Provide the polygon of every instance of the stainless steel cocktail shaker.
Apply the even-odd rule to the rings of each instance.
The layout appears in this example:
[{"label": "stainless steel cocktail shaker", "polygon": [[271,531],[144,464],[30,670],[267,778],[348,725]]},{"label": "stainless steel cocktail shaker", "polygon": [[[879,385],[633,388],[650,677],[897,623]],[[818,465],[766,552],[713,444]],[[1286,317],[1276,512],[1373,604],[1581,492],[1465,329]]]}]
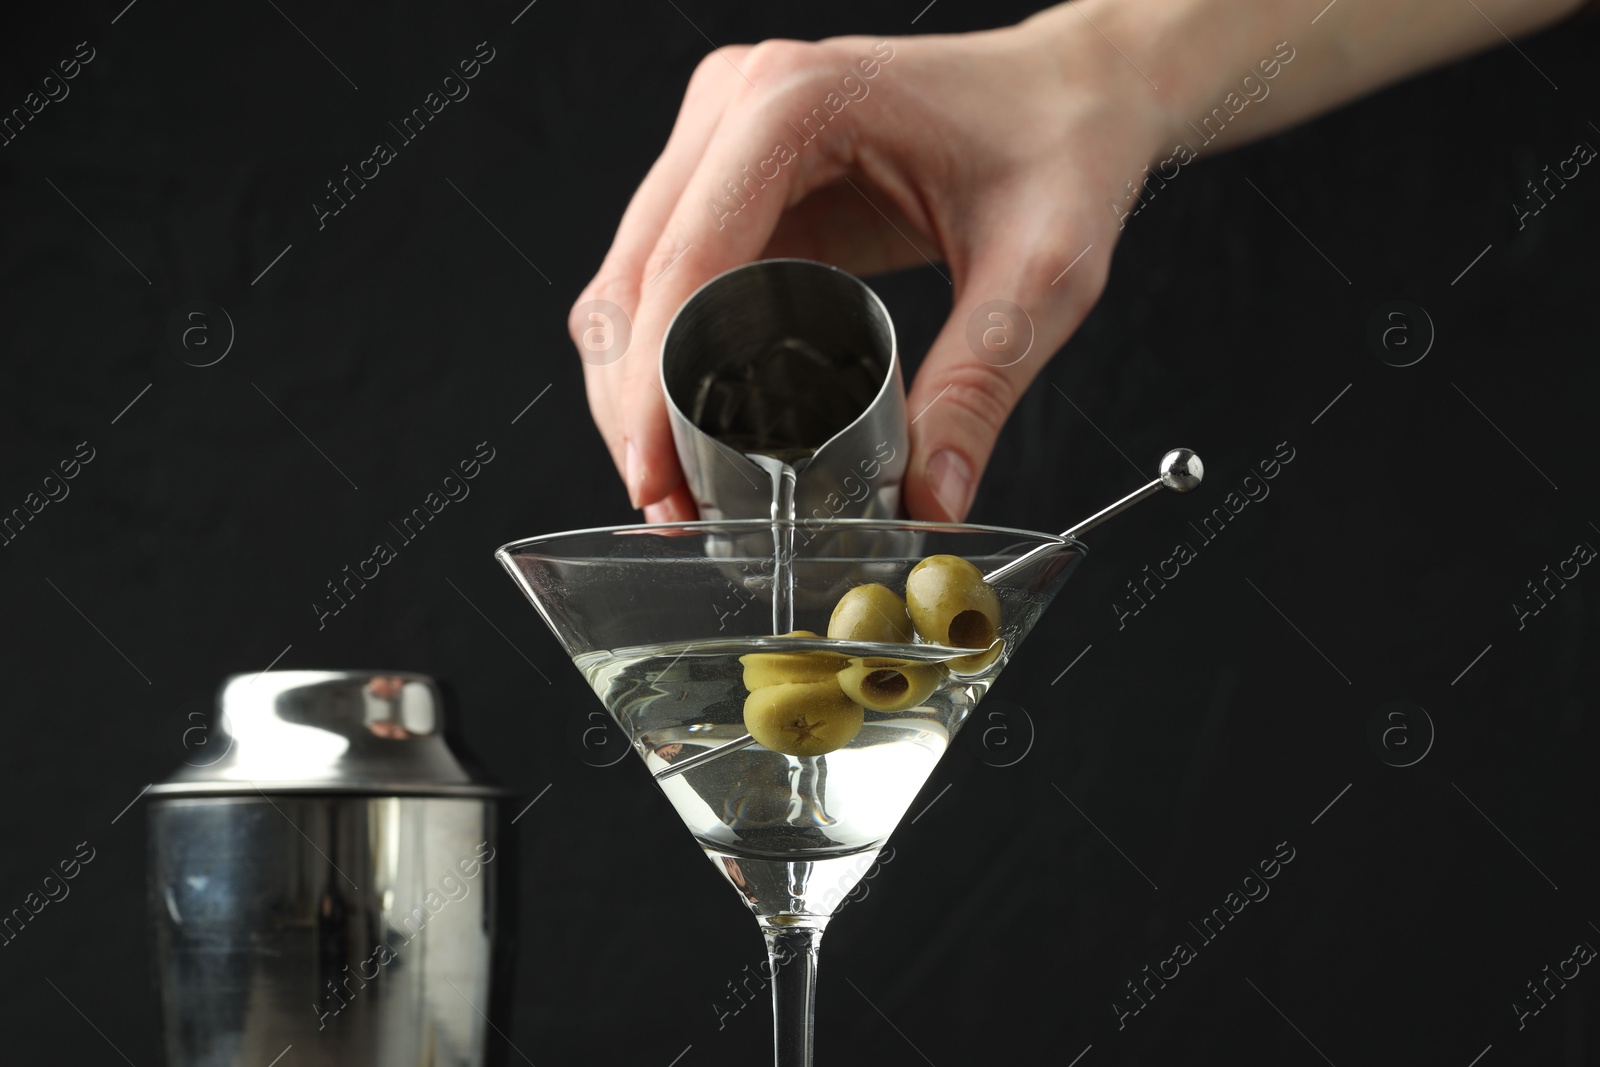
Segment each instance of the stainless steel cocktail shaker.
[{"label": "stainless steel cocktail shaker", "polygon": [[170,1067],[269,1064],[291,1047],[294,1067],[470,1067],[499,1062],[506,1029],[501,1008],[509,992],[511,881],[515,863],[503,803],[508,796],[465,766],[446,738],[448,704],[437,682],[418,674],[340,671],[283,671],[231,677],[220,690],[218,722],[198,756],[149,792],[148,899]]},{"label": "stainless steel cocktail shaker", "polygon": [[803,259],[757,261],[721,274],[698,289],[679,309],[662,341],[661,380],[680,464],[702,519],[764,517],[773,512],[777,470],[787,464],[795,473],[793,518],[799,522],[845,518],[896,518],[902,513],[900,494],[909,456],[905,394],[892,323],[879,297],[858,278],[835,268]]}]

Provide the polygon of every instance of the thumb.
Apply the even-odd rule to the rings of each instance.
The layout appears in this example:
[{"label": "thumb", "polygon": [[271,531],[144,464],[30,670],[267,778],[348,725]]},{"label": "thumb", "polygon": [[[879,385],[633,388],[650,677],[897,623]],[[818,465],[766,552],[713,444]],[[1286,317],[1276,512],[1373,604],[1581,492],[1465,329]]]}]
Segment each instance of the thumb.
[{"label": "thumb", "polygon": [[1023,393],[1086,315],[1103,283],[1110,253],[1091,261],[1092,251],[1066,273],[1061,267],[1084,250],[1085,242],[1035,237],[1028,242],[1035,247],[1019,253],[1018,244],[993,243],[976,259],[958,291],[952,313],[920,368],[909,394],[911,456],[904,491],[907,510],[914,520],[964,521],[1002,427]]}]

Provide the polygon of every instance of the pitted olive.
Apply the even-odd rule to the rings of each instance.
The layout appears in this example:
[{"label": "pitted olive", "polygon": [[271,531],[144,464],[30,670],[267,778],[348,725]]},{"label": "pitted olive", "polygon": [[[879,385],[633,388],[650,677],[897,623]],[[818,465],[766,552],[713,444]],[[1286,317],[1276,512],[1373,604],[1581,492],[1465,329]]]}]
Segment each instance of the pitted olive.
[{"label": "pitted olive", "polygon": [[880,712],[898,712],[922,704],[938,687],[946,672],[941,664],[921,663],[882,657],[851,658],[848,667],[838,673],[839,686],[848,698],[868,709]]},{"label": "pitted olive", "polygon": [[754,689],[747,698],[744,707],[744,726],[758,743],[772,751],[794,756],[820,756],[844,746],[858,733],[864,722],[864,710],[844,695],[836,678],[830,677],[827,681],[777,684]]},{"label": "pitted olive", "polygon": [[874,583],[856,586],[845,593],[838,602],[829,621],[827,636],[831,639],[879,643],[910,643],[913,639],[913,629],[905,603],[898,595],[883,585]]},{"label": "pitted olive", "polygon": [[924,640],[953,647],[985,650],[950,661],[951,669],[964,673],[974,673],[989,665],[997,658],[1002,647],[998,634],[1001,617],[999,598],[975,565],[962,558],[951,555],[933,555],[919,562],[908,575],[906,589],[908,612],[917,632]]},{"label": "pitted olive", "polygon": [[[749,653],[739,658],[744,667],[743,678],[745,688],[750,691],[776,684],[818,682],[830,679],[847,664],[845,657],[822,651],[799,651],[795,652]],[[805,638],[818,638],[813,631],[797,630],[782,636]]]}]

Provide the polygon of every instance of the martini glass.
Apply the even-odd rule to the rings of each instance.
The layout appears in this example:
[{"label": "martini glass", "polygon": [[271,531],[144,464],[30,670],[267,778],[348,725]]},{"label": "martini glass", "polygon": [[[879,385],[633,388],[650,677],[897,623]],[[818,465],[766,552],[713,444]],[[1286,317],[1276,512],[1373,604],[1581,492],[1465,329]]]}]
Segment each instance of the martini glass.
[{"label": "martini glass", "polygon": [[[811,1065],[818,946],[829,918],[867,871],[957,733],[1081,559],[1084,548],[1068,537],[984,526],[872,520],[781,521],[764,519],[607,528],[549,535],[508,544],[496,553],[606,706],[700,848],[755,914],[769,947],[777,1067]],[[941,681],[918,705],[894,712],[864,711],[862,727],[843,747],[818,755],[787,755],[753,742],[746,730],[743,655],[810,651],[932,665]],[[832,608],[851,587],[877,582],[903,595],[907,573],[921,560],[938,553],[963,557],[987,575],[999,599],[1001,619],[991,659],[969,649],[929,643],[881,644],[782,636],[795,629],[826,633]]]}]

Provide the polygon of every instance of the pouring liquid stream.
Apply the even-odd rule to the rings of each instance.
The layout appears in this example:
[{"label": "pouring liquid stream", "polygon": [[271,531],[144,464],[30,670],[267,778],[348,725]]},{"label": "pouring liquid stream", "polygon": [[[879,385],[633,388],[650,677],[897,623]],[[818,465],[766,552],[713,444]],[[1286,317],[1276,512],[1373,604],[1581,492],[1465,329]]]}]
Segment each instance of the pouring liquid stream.
[{"label": "pouring liquid stream", "polygon": [[808,331],[768,338],[764,343],[732,347],[720,358],[700,357],[704,371],[685,392],[687,415],[697,431],[739,454],[771,480],[770,509],[773,537],[772,634],[781,636],[794,630],[794,585],[792,573],[797,477],[817,454],[872,406],[883,385],[885,368],[869,347],[832,337],[826,342],[814,342]]},{"label": "pouring liquid stream", "polygon": [[794,629],[794,589],[793,566],[795,499],[797,473],[794,467],[783,460],[759,454],[747,453],[748,457],[770,475],[772,482],[771,515],[774,550],[772,596],[772,631],[774,635],[786,634]]},{"label": "pouring liquid stream", "polygon": [[[790,633],[794,628],[794,577],[793,573],[797,471],[789,460],[803,460],[813,453],[813,449],[787,449],[780,455],[751,451],[743,453],[754,465],[768,475],[772,485],[770,515],[773,537],[771,631],[775,636]],[[713,760],[754,744],[754,738],[746,734],[723,744],[672,764],[657,771],[654,776],[658,781],[685,773]],[[815,764],[815,759],[806,759],[806,764]]]},{"label": "pouring liquid stream", "polygon": [[[787,458],[802,458],[791,451],[785,457],[756,453],[746,453],[747,458],[769,474],[772,483],[771,512],[773,547],[772,596],[772,633],[776,636],[794,631],[794,553],[797,471]],[[826,813],[824,799],[826,772],[823,762],[814,756],[800,759],[799,773],[789,778],[791,806],[808,805],[821,825],[831,825],[836,821]],[[747,735],[723,747],[722,751],[733,751],[735,747],[746,747],[753,739]],[[804,450],[803,456],[809,456],[812,450]]]}]

